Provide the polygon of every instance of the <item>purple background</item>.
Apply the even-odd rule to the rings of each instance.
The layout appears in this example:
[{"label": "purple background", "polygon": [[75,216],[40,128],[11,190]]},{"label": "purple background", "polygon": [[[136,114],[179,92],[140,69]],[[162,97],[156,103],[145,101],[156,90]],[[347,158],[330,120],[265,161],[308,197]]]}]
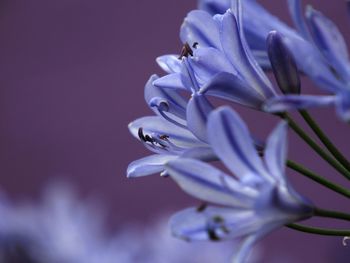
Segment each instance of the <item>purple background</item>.
[{"label": "purple background", "polygon": [[[109,223],[115,226],[122,222],[150,220],[163,211],[173,212],[192,203],[196,203],[169,180],[155,176],[133,180],[126,179],[125,172],[128,163],[148,153],[128,132],[127,124],[134,119],[151,113],[143,99],[143,86],[152,73],[161,73],[154,61],[157,56],[168,53],[178,53],[181,47],[178,37],[179,27],[185,14],[196,5],[196,1],[163,1],[68,0],[52,1],[2,0],[0,4],[0,123],[0,186],[14,198],[38,197],[41,190],[52,178],[64,178],[74,183],[82,194],[97,196],[105,205],[109,212]],[[271,255],[284,256],[294,262],[348,262],[350,248],[342,247],[341,238],[310,236],[285,229],[276,232],[264,240],[266,262]],[[320,206],[350,210],[346,199],[335,195],[301,177],[290,172],[289,174],[297,189],[307,195]],[[325,164],[291,133],[290,152],[291,157],[343,184],[350,185]],[[350,157],[350,147],[348,141],[349,127],[337,120],[332,109],[322,110],[314,114],[344,152]],[[349,40],[349,24],[344,1],[339,1],[315,0],[309,2],[335,20],[345,37]],[[250,127],[255,133],[266,136],[276,120],[268,116],[240,109]],[[273,13],[290,22],[283,1],[263,1]],[[321,225],[328,226],[330,221],[319,221]],[[311,85],[305,81],[308,90]]]}]

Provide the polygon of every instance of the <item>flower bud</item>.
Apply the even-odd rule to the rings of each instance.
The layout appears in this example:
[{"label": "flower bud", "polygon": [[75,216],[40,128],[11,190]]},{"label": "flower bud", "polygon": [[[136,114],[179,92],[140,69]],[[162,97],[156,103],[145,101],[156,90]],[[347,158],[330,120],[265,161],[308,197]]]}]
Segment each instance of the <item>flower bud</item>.
[{"label": "flower bud", "polygon": [[274,75],[279,87],[284,94],[300,94],[300,80],[298,70],[295,62],[293,57],[283,40],[282,35],[275,31],[271,31],[267,38],[267,46],[268,54]]}]

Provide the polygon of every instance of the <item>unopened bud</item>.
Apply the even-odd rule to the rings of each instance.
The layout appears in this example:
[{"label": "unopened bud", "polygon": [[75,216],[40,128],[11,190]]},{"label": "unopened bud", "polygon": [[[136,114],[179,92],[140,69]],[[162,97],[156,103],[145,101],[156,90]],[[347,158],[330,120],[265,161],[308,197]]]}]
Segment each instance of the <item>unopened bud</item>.
[{"label": "unopened bud", "polygon": [[291,53],[284,42],[282,35],[275,31],[271,31],[267,38],[267,46],[268,54],[274,75],[278,85],[281,90],[284,94],[300,94],[300,80],[298,70],[295,62],[293,57]]}]

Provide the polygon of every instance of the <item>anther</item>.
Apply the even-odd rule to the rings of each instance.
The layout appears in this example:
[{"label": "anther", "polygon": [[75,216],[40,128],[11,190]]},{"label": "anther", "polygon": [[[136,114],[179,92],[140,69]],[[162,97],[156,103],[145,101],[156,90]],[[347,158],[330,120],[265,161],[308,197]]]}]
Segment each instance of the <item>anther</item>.
[{"label": "anther", "polygon": [[199,43],[198,42],[194,42],[192,46],[195,50],[196,49]]},{"label": "anther", "polygon": [[164,134],[165,135],[161,135],[158,137],[162,140],[166,140],[165,141],[169,139],[169,136]]},{"label": "anther", "polygon": [[188,43],[186,42],[183,46],[181,51],[181,55],[180,53],[179,59],[182,59],[184,57],[193,56],[193,51]]},{"label": "anther", "polygon": [[214,229],[208,228],[210,229],[207,229],[208,236],[211,241],[219,241],[220,239],[220,238],[216,233]]},{"label": "anther", "polygon": [[197,207],[196,211],[198,212],[202,212],[207,208],[208,204],[206,203],[201,203],[203,204],[199,204],[201,205]]},{"label": "anther", "polygon": [[138,136],[140,139],[141,140],[145,142],[146,142],[146,139],[143,133],[143,129],[141,126],[138,130]]},{"label": "anther", "polygon": [[146,136],[143,132],[143,128],[141,126],[138,130],[138,136],[140,139],[141,140],[145,142],[149,142],[153,144],[154,143],[154,139],[149,135],[146,134]]}]

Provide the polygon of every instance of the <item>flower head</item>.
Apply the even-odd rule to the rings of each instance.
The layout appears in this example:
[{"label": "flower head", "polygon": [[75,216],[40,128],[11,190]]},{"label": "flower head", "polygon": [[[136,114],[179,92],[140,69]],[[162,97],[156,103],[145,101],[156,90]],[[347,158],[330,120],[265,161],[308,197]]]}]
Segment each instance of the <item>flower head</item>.
[{"label": "flower head", "polygon": [[210,165],[194,159],[178,159],[170,162],[166,165],[168,173],[179,185],[183,190],[193,196],[211,204],[204,208],[189,208],[175,215],[172,220],[172,228],[175,235],[186,240],[203,240],[240,239],[242,243],[235,258],[235,262],[242,262],[252,245],[269,232],[286,224],[310,217],[313,212],[312,204],[295,192],[285,177],[285,166],[287,146],[286,142],[287,124],[282,121],[268,138],[263,160],[258,154],[249,137],[249,131],[238,115],[227,107],[216,109],[210,116],[208,123],[208,136],[210,144],[217,155],[227,168],[232,171],[235,177],[231,176],[220,170]]},{"label": "flower head", "polygon": [[[150,78],[145,87],[145,99],[147,103],[157,115],[143,117],[134,121],[129,124],[129,129],[132,134],[143,143],[143,145],[155,154],[137,160],[129,164],[127,171],[128,177],[137,177],[163,172],[165,163],[180,156],[186,156],[206,160],[214,159],[214,154],[204,139],[200,130],[196,128],[195,132],[191,131],[190,127],[194,127],[187,122],[186,112],[188,108],[192,108],[187,104],[195,104],[199,100],[203,103],[204,97],[193,98],[190,103],[185,100],[178,91],[170,89],[162,89],[152,84],[159,78],[155,75]],[[178,65],[176,60],[169,59],[167,65],[160,63],[169,71],[177,69]],[[200,112],[196,112],[197,115],[205,116]],[[204,121],[202,116],[200,120]]]},{"label": "flower head", "polygon": [[[288,0],[288,7],[296,29],[291,28],[271,14],[256,1],[252,0],[247,0],[243,2],[243,11],[244,29],[247,41],[256,59],[263,68],[268,69],[272,66],[267,55],[267,47],[265,43],[266,38],[271,31],[275,30],[284,36],[285,43],[290,52],[291,52],[299,70],[303,72],[313,80],[318,86],[331,95],[325,95],[321,96],[315,95],[290,95],[276,96],[270,99],[263,107],[264,111],[275,112],[296,109],[325,106],[332,104],[336,106],[337,113],[344,121],[350,121],[350,66],[349,57],[345,41],[337,26],[320,12],[314,9],[310,6],[306,7],[305,20],[301,6],[301,0]],[[222,14],[229,8],[234,9],[239,0],[199,0],[199,7],[213,14]]]}]

